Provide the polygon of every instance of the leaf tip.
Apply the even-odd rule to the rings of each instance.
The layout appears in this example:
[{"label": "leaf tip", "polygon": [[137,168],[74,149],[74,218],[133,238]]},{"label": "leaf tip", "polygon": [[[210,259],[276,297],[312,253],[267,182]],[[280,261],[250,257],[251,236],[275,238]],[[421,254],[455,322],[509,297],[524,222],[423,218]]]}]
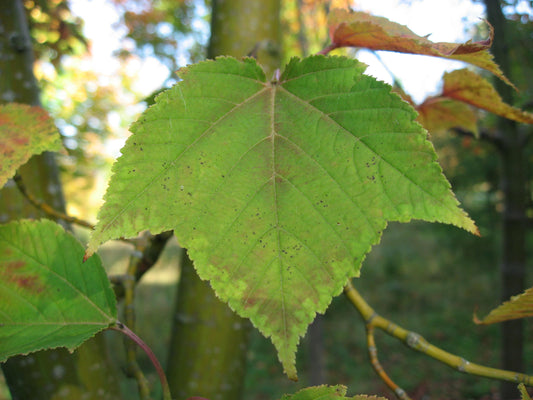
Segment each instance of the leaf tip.
[{"label": "leaf tip", "polygon": [[88,244],[84,254],[83,260],[84,264],[96,251],[101,243],[101,242],[96,241],[91,238]]},{"label": "leaf tip", "polygon": [[298,381],[297,371],[295,363],[295,351],[291,353],[289,357],[285,357],[281,354],[279,349],[277,349],[278,351],[278,357],[283,367],[283,371],[290,380],[296,382]]},{"label": "leaf tip", "polygon": [[294,372],[294,374],[290,373],[289,374],[286,370],[285,372],[290,380],[296,382],[298,381],[298,377],[296,373],[296,369]]},{"label": "leaf tip", "polygon": [[481,237],[481,234],[476,224],[468,215],[464,210],[460,209],[459,209],[462,215],[460,220],[459,223],[453,222],[451,223],[459,227],[476,236]]},{"label": "leaf tip", "polygon": [[88,249],[87,249],[83,257],[83,263],[84,263],[92,256],[94,252]]},{"label": "leaf tip", "polygon": [[482,325],[485,323],[477,316],[478,306],[475,306],[472,319],[475,324],[478,325]]}]

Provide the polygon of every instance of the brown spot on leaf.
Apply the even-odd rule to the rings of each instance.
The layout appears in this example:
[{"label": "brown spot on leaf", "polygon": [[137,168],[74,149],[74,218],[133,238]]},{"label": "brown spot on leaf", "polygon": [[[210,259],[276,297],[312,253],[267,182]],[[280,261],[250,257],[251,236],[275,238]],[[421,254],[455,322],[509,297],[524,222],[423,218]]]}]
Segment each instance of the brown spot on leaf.
[{"label": "brown spot on leaf", "polygon": [[45,286],[41,282],[39,276],[30,274],[24,270],[26,263],[20,260],[15,261],[11,261],[4,263],[0,269],[0,278],[4,281],[9,283],[21,289],[34,293],[40,293],[45,290]]}]

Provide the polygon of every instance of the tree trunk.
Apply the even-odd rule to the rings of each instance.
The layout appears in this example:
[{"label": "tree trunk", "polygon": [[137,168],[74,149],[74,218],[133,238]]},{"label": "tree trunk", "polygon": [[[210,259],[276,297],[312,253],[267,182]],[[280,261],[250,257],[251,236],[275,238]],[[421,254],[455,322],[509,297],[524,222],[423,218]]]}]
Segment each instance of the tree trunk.
[{"label": "tree trunk", "polygon": [[[182,400],[192,396],[201,396],[214,400],[238,400],[241,396],[243,386],[249,328],[249,322],[240,318],[215,296],[209,285],[199,279],[186,252],[184,252],[181,275],[178,292],[168,364],[168,377],[171,391],[177,400]],[[248,55],[255,56],[264,67],[267,75],[271,76],[280,63],[280,0],[235,0],[231,1],[213,0],[211,35],[208,57],[213,58],[218,55],[231,55],[237,57]]]},{"label": "tree trunk", "polygon": [[[524,149],[525,141],[518,130],[515,122],[499,117],[497,126],[502,139],[501,156],[502,171],[501,184],[504,195],[504,208],[502,225],[502,258],[501,263],[502,301],[507,301],[512,296],[524,292],[526,252],[525,244],[526,228],[526,197],[527,179]],[[521,319],[502,323],[502,353],[501,358],[502,368],[519,372],[523,372],[523,323]],[[512,44],[506,41],[506,24],[499,0],[485,0],[486,11],[488,20],[495,30],[495,36],[492,51],[496,61],[500,66],[503,72],[512,80],[510,69],[509,48]],[[501,384],[501,396],[503,400],[520,398],[519,393],[515,384],[508,382]],[[496,79],[495,86],[505,102],[512,104],[513,100],[512,88]]]},{"label": "tree trunk", "polygon": [[[13,357],[1,365],[13,400],[88,399],[118,399],[120,395],[115,373],[107,356],[103,335],[100,335],[85,343],[73,356],[63,349],[39,352],[26,356]],[[0,90],[0,103],[15,102],[39,105],[39,92],[33,72],[33,57],[32,46],[22,1],[16,0],[0,0]],[[33,157],[27,164],[20,168],[19,172],[29,190],[52,207],[63,211],[64,203],[57,167],[53,154],[45,153],[42,155]],[[0,223],[19,218],[33,218],[44,217],[23,198],[11,180],[0,192]]]},{"label": "tree trunk", "polygon": [[210,286],[198,277],[191,261],[184,250],[181,265],[181,270],[176,309],[174,316],[167,376],[173,399],[182,400],[194,396],[201,396],[213,400],[238,400],[241,395],[246,359],[249,325],[248,321],[239,317],[215,296]]}]

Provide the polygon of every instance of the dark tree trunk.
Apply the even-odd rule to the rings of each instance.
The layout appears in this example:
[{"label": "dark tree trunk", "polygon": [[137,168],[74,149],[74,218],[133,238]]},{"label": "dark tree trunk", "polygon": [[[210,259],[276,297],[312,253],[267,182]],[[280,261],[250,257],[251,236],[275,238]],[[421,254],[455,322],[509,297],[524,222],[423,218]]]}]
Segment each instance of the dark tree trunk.
[{"label": "dark tree trunk", "polygon": [[[501,118],[498,121],[498,131],[502,138],[501,155],[501,187],[504,194],[504,206],[502,226],[502,257],[501,264],[502,300],[507,301],[511,296],[521,293],[524,289],[526,254],[525,240],[526,232],[526,196],[527,180],[525,156],[524,150],[525,140],[520,133],[515,122]],[[512,44],[508,42],[506,32],[506,21],[501,8],[500,0],[485,0],[486,11],[488,20],[495,30],[495,36],[492,51],[496,61],[500,66],[503,72],[511,79],[510,68],[509,48]],[[521,319],[502,323],[502,354],[501,358],[502,368],[519,372],[523,372],[523,323]],[[520,398],[515,384],[507,382],[501,385],[501,396],[503,400]],[[509,104],[513,104],[513,93],[511,88],[499,80],[495,80],[495,86],[502,97]]]},{"label": "dark tree trunk", "polygon": [[[177,400],[182,400],[192,396],[200,396],[214,400],[239,400],[242,394],[250,323],[231,311],[228,306],[217,299],[209,285],[199,279],[185,251],[184,253],[176,307],[173,322],[173,330],[168,365],[168,377],[171,391]],[[248,55],[255,56],[265,68],[268,76],[272,76],[273,71],[280,66],[280,0],[239,0],[225,1],[213,0],[211,40],[208,57],[213,58],[219,55],[231,55],[237,57]]]},{"label": "dark tree trunk", "polygon": [[[92,399],[120,399],[117,379],[107,356],[104,339],[100,334],[86,343],[73,355],[64,350],[41,351],[24,357],[13,357],[1,365],[13,400],[41,400],[82,398],[82,395]],[[39,105],[39,92],[33,72],[33,51],[22,0],[0,0],[0,103],[16,102],[34,105]],[[64,204],[57,166],[53,154],[45,153],[31,159],[27,164],[20,168],[19,172],[29,190],[38,197],[56,209],[63,210]],[[11,180],[0,192],[0,224],[15,219],[45,217],[38,212],[21,196]]]}]

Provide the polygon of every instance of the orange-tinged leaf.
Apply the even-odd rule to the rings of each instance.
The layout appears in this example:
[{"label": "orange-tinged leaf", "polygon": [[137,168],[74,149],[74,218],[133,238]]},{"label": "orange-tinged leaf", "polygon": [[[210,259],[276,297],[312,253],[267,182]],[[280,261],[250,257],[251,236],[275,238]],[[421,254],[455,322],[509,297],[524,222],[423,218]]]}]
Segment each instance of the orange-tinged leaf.
[{"label": "orange-tinged leaf", "polygon": [[488,50],[492,44],[493,30],[489,24],[490,34],[488,39],[476,42],[468,41],[462,44],[443,42],[432,42],[428,38],[417,35],[405,26],[391,21],[383,17],[374,16],[364,12],[358,12],[336,9],[329,14],[329,32],[334,47],[362,47],[374,50],[383,50],[414,54],[426,55],[462,61],[475,65],[494,74],[512,87],[515,87],[504,75],[497,64],[493,61],[493,57]]},{"label": "orange-tinged leaf", "polygon": [[31,106],[21,104],[11,103],[6,105],[0,106],[0,188],[14,175],[17,169],[28,161],[31,156],[42,153],[44,151],[59,151],[62,145],[60,136],[54,123],[45,110],[39,107]]},{"label": "orange-tinged leaf", "polygon": [[471,132],[477,135],[477,117],[474,111],[465,103],[441,97],[434,97],[426,99],[421,105],[415,107],[419,114],[417,120],[422,126],[432,134],[444,132],[452,128],[461,128]]},{"label": "orange-tinged leaf", "polygon": [[489,324],[533,316],[533,288],[529,288],[522,294],[512,297],[509,301],[505,302],[490,312],[484,319],[480,320],[474,315],[474,321],[478,324]]},{"label": "orange-tinged leaf", "polygon": [[503,117],[520,122],[527,123],[533,123],[533,114],[521,110],[513,107],[503,102],[500,96],[491,84],[481,76],[467,69],[462,69],[446,73],[443,78],[444,82],[442,96],[458,100],[472,105]]}]

